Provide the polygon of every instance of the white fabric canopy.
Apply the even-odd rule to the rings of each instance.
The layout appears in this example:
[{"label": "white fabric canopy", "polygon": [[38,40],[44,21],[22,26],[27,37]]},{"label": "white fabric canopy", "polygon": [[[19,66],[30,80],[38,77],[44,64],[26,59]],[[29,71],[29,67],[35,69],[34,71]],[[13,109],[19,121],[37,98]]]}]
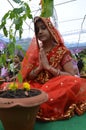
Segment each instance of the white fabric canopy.
[{"label": "white fabric canopy", "polygon": [[[71,43],[69,44],[77,43],[81,43],[86,41],[86,0],[54,0],[54,14],[53,21],[55,25],[59,30],[63,36],[64,39],[66,43]],[[40,0],[30,0],[32,1],[26,0],[22,0],[28,2],[31,8],[33,16],[39,15],[40,13],[40,8],[39,4]],[[0,21],[2,17],[8,10],[14,8],[9,4],[8,0],[0,0]],[[24,32],[22,36],[24,37],[22,38],[32,37],[34,34],[33,28],[33,24],[31,20],[29,20],[27,21],[29,26],[28,27],[25,23],[24,26]],[[16,6],[17,8],[18,4],[16,4],[11,0],[10,1],[15,8]],[[5,39],[3,40],[8,40],[2,36],[4,35],[3,34],[1,30],[0,32],[2,35],[0,35],[0,39],[3,38]],[[8,26],[9,28],[9,23]]]}]

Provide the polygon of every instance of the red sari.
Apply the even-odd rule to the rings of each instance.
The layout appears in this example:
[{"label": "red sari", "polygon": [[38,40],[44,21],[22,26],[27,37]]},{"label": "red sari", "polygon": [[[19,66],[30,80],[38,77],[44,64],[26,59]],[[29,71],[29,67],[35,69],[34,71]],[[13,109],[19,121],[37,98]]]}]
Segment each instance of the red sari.
[{"label": "red sari", "polygon": [[[76,113],[79,115],[83,114],[86,110],[86,80],[78,77],[72,76],[61,76],[53,77],[53,75],[47,71],[45,70],[41,71],[34,80],[28,80],[28,74],[35,68],[39,65],[39,59],[38,61],[39,54],[39,50],[37,44],[37,39],[35,38],[33,38],[31,43],[28,49],[25,57],[22,63],[21,71],[20,71],[23,77],[24,82],[25,81],[28,81],[31,85],[32,88],[37,88],[42,90],[48,93],[49,98],[47,102],[42,104],[40,107],[37,117],[38,119],[48,121],[55,120],[66,119],[71,117]],[[70,52],[64,45],[63,39],[62,38],[58,31],[57,31],[51,23],[50,20],[45,18],[46,19],[42,18],[41,19],[45,24],[53,37],[58,44],[49,52],[46,55],[50,65],[55,68],[58,68],[63,71],[63,65],[73,59],[71,57],[70,55]]]}]

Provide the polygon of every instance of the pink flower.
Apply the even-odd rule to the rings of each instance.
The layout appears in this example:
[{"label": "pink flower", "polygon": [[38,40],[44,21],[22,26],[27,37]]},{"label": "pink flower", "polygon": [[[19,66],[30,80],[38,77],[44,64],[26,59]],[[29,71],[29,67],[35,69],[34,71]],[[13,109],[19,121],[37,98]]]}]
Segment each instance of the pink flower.
[{"label": "pink flower", "polygon": [[7,68],[3,67],[2,69],[1,67],[1,77],[3,77],[8,76],[8,72]]}]

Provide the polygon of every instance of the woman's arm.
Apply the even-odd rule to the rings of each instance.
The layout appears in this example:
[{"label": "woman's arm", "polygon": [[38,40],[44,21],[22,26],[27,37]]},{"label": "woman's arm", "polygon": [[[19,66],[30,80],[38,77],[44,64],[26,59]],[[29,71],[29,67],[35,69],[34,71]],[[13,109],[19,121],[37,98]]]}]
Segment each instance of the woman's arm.
[{"label": "woman's arm", "polygon": [[[79,76],[78,73],[79,75],[78,71],[76,74],[74,63],[73,65],[73,60],[71,56],[69,54],[65,54],[63,57],[62,62],[61,60],[61,65],[63,69],[63,72],[61,72],[61,75],[65,75],[63,74],[70,75],[75,75],[73,76],[77,75]],[[78,69],[78,68],[77,67],[77,69]]]},{"label": "woman's arm", "polygon": [[54,76],[65,75],[76,75],[76,73],[75,73],[73,65],[71,61],[69,62],[68,62],[63,66],[63,70],[65,71],[63,71],[59,69],[57,69],[51,66],[49,67],[48,71],[54,75]]},{"label": "woman's arm", "polygon": [[29,79],[33,79],[37,77],[37,75],[40,73],[41,69],[39,65],[38,67],[34,69],[29,73],[28,77]]},{"label": "woman's arm", "polygon": [[[56,76],[63,75],[73,75],[73,76],[77,74],[75,73],[74,68],[72,62],[70,62],[72,61],[68,62],[63,66],[64,70],[65,71],[61,71],[60,69],[53,68],[55,67],[49,66],[49,68],[45,70],[49,71],[52,75]],[[41,72],[41,69],[38,65],[38,67],[34,69],[30,72],[28,77],[29,79],[33,79],[37,77],[36,76]]]},{"label": "woman's arm", "polygon": [[72,76],[76,75],[76,71],[75,73],[74,68],[72,62],[73,61],[68,61],[70,62],[65,63],[63,66],[64,71],[61,71],[60,74],[63,75],[74,75]]}]

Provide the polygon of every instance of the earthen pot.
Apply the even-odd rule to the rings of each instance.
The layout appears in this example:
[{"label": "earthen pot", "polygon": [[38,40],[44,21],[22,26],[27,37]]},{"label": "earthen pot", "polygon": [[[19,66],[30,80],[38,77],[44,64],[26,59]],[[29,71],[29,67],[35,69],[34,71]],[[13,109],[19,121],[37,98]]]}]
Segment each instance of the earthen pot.
[{"label": "earthen pot", "polygon": [[33,130],[36,118],[37,113],[39,109],[39,107],[40,105],[48,100],[48,95],[43,91],[40,92],[42,93],[36,96],[25,98],[0,98],[0,119],[2,122],[5,129],[6,130]]}]

